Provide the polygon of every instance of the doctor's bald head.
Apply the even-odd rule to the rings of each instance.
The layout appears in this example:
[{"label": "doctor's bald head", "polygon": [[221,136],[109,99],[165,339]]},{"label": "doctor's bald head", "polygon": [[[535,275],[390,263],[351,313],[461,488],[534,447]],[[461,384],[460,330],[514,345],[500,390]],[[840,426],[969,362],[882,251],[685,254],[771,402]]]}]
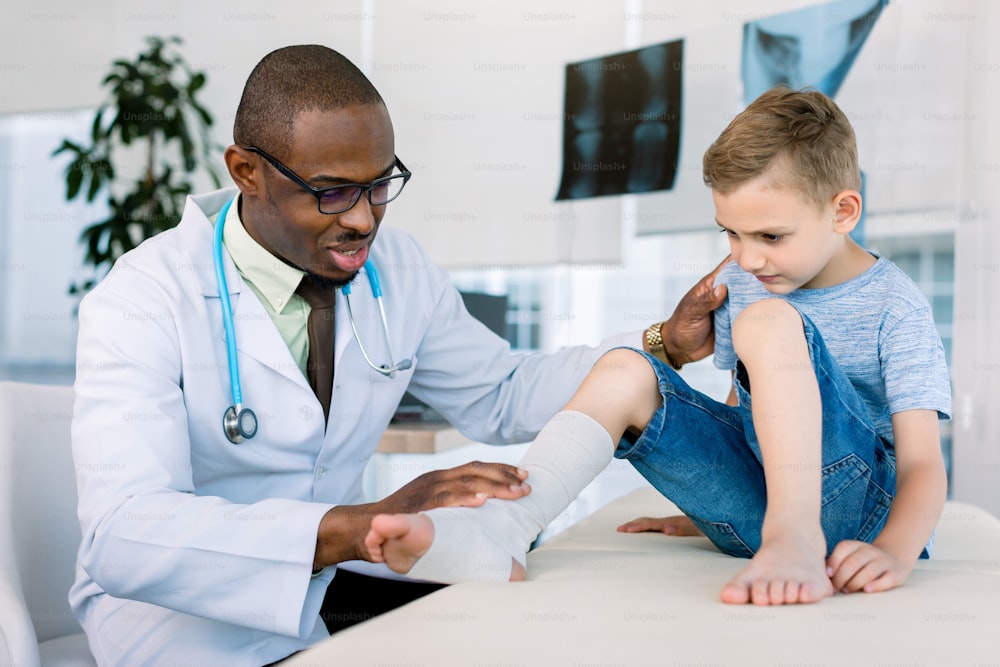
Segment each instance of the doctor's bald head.
[{"label": "doctor's bald head", "polygon": [[252,71],[245,85],[234,123],[234,142],[241,146],[256,146],[278,155],[284,155],[291,145],[294,123],[299,114],[305,111],[329,111],[356,105],[383,104],[381,96],[364,74],[349,60],[338,52],[320,45],[299,45],[281,48],[266,55]]}]

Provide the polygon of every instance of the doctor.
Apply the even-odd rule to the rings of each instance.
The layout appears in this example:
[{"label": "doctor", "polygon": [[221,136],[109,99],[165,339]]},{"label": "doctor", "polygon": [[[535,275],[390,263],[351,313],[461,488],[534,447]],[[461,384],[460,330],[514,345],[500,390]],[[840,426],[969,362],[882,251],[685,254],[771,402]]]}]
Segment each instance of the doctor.
[{"label": "doctor", "polygon": [[[362,473],[405,390],[414,392],[473,440],[497,443],[528,441],[568,398],[595,359],[618,343],[638,344],[639,333],[546,355],[520,355],[467,314],[445,271],[434,265],[411,236],[381,225],[388,201],[399,195],[410,174],[395,153],[392,121],[378,92],[348,60],[323,46],[297,46],[276,50],[257,64],[246,84],[225,161],[236,188],[189,198],[180,223],[121,258],[107,277],[81,304],[73,439],[83,539],[70,601],[100,665],[266,665],[305,648],[336,629],[429,592],[426,584],[394,581],[387,570],[363,572],[363,540],[371,516],[449,505],[479,505],[488,497],[516,498],[531,491],[513,466],[476,463],[426,474],[384,499],[367,503],[361,491]],[[710,276],[687,295],[669,322],[651,328],[648,343],[663,333],[666,353],[678,364],[703,357],[711,347],[710,311],[725,297],[712,291]],[[310,384],[308,304],[296,291],[304,279],[335,291],[332,383],[328,409]],[[367,283],[373,265],[380,274],[381,294]],[[219,274],[215,258],[216,230],[220,232]],[[350,297],[335,289],[351,283]]]}]

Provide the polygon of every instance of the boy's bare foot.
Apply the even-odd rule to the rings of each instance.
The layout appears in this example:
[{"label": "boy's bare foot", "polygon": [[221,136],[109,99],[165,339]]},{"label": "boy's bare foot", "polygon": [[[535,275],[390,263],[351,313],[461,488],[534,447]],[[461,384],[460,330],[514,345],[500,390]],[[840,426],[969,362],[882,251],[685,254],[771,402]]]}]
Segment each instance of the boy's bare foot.
[{"label": "boy's bare foot", "polygon": [[[401,574],[406,574],[431,546],[434,538],[434,525],[430,518],[422,514],[379,514],[372,519],[369,532],[364,541],[372,562],[385,562],[391,570]],[[523,565],[512,557],[509,581],[522,581],[526,579],[526,571]]]},{"label": "boy's bare foot", "polygon": [[808,603],[816,602],[833,594],[833,588],[825,568],[825,540],[818,528],[813,535],[806,535],[802,531],[786,530],[778,532],[777,536],[765,541],[746,567],[722,589],[721,598],[724,603],[766,605]]},{"label": "boy's bare foot", "polygon": [[401,574],[407,573],[432,544],[434,536],[434,527],[431,519],[422,514],[379,514],[372,519],[369,532],[364,541],[373,562],[385,562],[391,570]]}]

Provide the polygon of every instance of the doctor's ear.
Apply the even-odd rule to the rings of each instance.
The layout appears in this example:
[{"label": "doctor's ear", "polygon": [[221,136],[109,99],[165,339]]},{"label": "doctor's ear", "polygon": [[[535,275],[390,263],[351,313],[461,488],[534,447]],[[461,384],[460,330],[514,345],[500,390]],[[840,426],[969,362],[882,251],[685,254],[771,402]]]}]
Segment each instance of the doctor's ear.
[{"label": "doctor's ear", "polygon": [[224,158],[228,170],[233,181],[239,188],[242,194],[250,196],[257,194],[262,176],[262,172],[258,168],[259,162],[253,154],[235,145],[231,145],[225,151]]}]

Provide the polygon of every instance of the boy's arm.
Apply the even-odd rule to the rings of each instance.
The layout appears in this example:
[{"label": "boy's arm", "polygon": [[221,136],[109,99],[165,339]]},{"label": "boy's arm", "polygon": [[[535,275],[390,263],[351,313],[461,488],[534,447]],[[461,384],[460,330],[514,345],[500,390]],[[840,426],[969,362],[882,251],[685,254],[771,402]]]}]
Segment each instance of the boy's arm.
[{"label": "boy's arm", "polygon": [[885,526],[874,541],[875,545],[892,552],[899,557],[911,559],[914,564],[937,524],[946,499],[947,481],[941,449],[937,412],[932,410],[912,410],[893,414],[892,421],[896,449],[897,469],[896,495]]},{"label": "boy's arm", "polygon": [[837,545],[827,562],[835,590],[877,592],[901,585],[907,578],[937,524],[946,498],[947,480],[941,451],[937,412],[933,410],[910,410],[893,414],[892,419],[897,461],[896,492],[885,526],[871,545],[856,541],[845,541]]}]

